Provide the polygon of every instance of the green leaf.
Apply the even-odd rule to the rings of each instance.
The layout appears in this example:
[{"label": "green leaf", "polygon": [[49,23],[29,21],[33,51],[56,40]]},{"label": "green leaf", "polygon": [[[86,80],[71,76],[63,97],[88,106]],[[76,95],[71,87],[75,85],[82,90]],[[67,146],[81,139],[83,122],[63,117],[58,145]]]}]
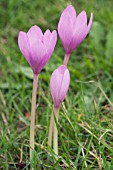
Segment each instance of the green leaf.
[{"label": "green leaf", "polygon": [[106,49],[105,53],[107,58],[109,58],[109,59],[112,63],[113,53],[113,28],[111,28],[108,33],[107,36]]},{"label": "green leaf", "polygon": [[33,72],[31,68],[29,67],[23,66],[25,67],[21,66],[20,67],[21,72],[28,78],[31,79],[33,79]]},{"label": "green leaf", "polygon": [[97,46],[99,45],[100,47],[100,41],[104,39],[104,28],[102,24],[98,22],[95,21],[95,23],[94,21],[91,29],[90,34],[93,39],[92,38],[93,41],[91,42]]}]

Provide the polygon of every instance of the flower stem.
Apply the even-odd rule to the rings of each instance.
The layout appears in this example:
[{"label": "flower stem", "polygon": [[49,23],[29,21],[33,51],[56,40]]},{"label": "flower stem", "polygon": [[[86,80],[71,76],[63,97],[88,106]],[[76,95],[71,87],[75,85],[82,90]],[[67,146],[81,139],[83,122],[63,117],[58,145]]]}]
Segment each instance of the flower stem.
[{"label": "flower stem", "polygon": [[58,132],[56,124],[57,121],[58,124],[59,110],[59,108],[55,108],[54,106],[54,113],[56,118],[56,122],[54,121],[54,132],[53,136],[54,134],[53,139],[53,145],[54,153],[58,155]]},{"label": "flower stem", "polygon": [[34,137],[35,123],[35,118],[36,104],[36,96],[38,84],[38,75],[34,74],[33,88],[32,93],[32,97],[31,112],[31,117],[30,132],[30,160],[32,160],[32,151],[34,148]]},{"label": "flower stem", "polygon": [[52,146],[52,138],[54,125],[54,117],[52,112],[51,116],[49,130],[48,141],[48,145],[51,146]]},{"label": "flower stem", "polygon": [[70,54],[65,54],[63,65],[67,66],[69,60]]}]

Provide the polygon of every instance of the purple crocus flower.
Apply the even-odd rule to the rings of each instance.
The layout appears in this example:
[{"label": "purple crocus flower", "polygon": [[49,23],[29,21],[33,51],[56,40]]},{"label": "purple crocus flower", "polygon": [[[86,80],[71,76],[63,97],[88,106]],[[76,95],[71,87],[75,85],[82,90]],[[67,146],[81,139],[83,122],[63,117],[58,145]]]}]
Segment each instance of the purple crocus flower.
[{"label": "purple crocus flower", "polygon": [[54,107],[56,108],[60,108],[61,101],[62,103],[64,99],[68,90],[70,82],[70,75],[68,70],[66,66],[62,65],[56,69],[52,74],[50,81],[50,87],[52,98],[54,103]]},{"label": "purple crocus flower", "polygon": [[57,38],[57,34],[55,30],[51,33],[50,30],[48,30],[43,34],[41,30],[38,26],[32,26],[27,33],[22,31],[19,32],[18,39],[18,44],[21,51],[24,56],[32,68],[34,73],[38,75],[41,71],[50,58],[54,50],[56,44]]},{"label": "purple crocus flower", "polygon": [[[57,124],[58,122],[59,112],[60,106],[64,99],[68,90],[70,82],[70,74],[66,66],[64,65],[62,65],[56,69],[52,74],[50,81],[50,89],[54,105],[54,113],[56,118]],[[52,142],[52,135],[53,137],[53,146],[55,154],[59,155],[58,154],[58,133],[55,120],[54,121],[54,117],[52,113],[51,117],[49,130],[48,141],[48,145],[51,146]]]},{"label": "purple crocus flower", "polygon": [[34,142],[35,141],[34,137],[35,123],[36,105],[36,98],[38,83],[38,76],[41,71],[50,58],[54,50],[56,43],[57,38],[57,34],[55,30],[51,33],[50,30],[48,30],[43,34],[41,30],[38,26],[32,26],[27,33],[20,31],[18,37],[18,44],[21,51],[24,56],[32,68],[34,73],[33,89],[32,94],[31,114],[30,135],[30,160],[32,160],[33,159],[32,154],[32,149],[33,151],[35,147]]},{"label": "purple crocus flower", "polygon": [[88,25],[87,22],[87,15],[85,11],[83,11],[77,16],[76,17],[76,12],[73,6],[71,5],[69,5],[63,12],[61,15],[58,25],[58,33],[59,35],[63,45],[66,53],[68,57],[69,57],[72,52],[85,38],[89,32],[91,28],[92,24],[93,16],[92,12],[91,15]]}]

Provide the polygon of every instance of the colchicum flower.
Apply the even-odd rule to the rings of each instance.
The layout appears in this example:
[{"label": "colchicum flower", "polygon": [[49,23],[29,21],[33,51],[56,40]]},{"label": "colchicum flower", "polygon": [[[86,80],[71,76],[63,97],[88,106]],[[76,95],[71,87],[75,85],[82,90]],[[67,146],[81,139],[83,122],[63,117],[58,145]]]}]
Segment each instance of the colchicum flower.
[{"label": "colchicum flower", "polygon": [[76,17],[76,12],[73,6],[71,5],[69,5],[63,12],[61,15],[58,25],[58,33],[59,35],[65,50],[66,54],[71,54],[74,49],[83,41],[89,32],[91,28],[92,24],[93,17],[93,13],[91,13],[91,15],[88,25],[87,22],[87,15],[85,11],[83,11],[77,16]]},{"label": "colchicum flower", "polygon": [[54,107],[57,108],[59,108],[61,103],[62,103],[65,97],[69,87],[70,81],[70,74],[66,66],[62,65],[56,69],[52,74],[50,81],[50,87],[52,98],[54,103]]},{"label": "colchicum flower", "polygon": [[[52,114],[51,117],[49,131],[48,141],[48,145],[51,146],[52,142],[52,135],[53,137],[53,146],[55,154],[59,155],[58,154],[58,131],[56,125],[56,124],[57,121],[58,124],[59,111],[60,107],[60,106],[64,99],[68,90],[70,82],[70,74],[66,66],[64,65],[62,65],[56,69],[52,74],[50,81],[50,89],[54,105],[54,115]],[[55,118],[56,116],[56,122],[55,121],[54,118],[55,115]]]},{"label": "colchicum flower", "polygon": [[57,34],[55,30],[51,33],[50,30],[48,30],[43,34],[41,30],[38,26],[32,26],[27,33],[20,31],[18,37],[18,44],[21,51],[24,56],[32,68],[34,73],[33,89],[32,94],[31,114],[30,133],[30,160],[32,160],[33,159],[32,150],[34,150],[35,146],[34,132],[35,128],[35,123],[36,105],[36,98],[38,83],[38,76],[41,71],[50,58],[54,50],[55,44],[56,46]]},{"label": "colchicum flower", "polygon": [[57,38],[57,34],[55,30],[51,33],[50,30],[48,30],[43,34],[41,30],[38,26],[32,26],[27,33],[22,31],[19,32],[18,41],[19,47],[22,53],[32,68],[34,73],[38,75],[41,71],[50,58],[54,50],[56,44]]}]

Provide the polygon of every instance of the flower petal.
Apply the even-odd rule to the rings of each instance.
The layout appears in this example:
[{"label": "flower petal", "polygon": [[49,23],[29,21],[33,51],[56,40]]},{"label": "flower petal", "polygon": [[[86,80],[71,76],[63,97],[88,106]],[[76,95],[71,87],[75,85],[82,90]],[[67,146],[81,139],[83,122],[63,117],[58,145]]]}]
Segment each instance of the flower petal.
[{"label": "flower petal", "polygon": [[59,94],[60,101],[63,102],[64,99],[67,93],[69,87],[70,81],[70,74],[67,68],[66,68],[64,73],[61,86]]},{"label": "flower petal", "polygon": [[45,58],[45,51],[46,53],[44,46],[42,42],[37,40],[37,41],[33,46],[32,44],[31,53],[33,59],[32,64],[33,62],[33,69],[35,73],[36,71],[38,75],[43,67],[40,63],[42,60],[45,60],[44,56]]},{"label": "flower petal", "polygon": [[51,76],[50,83],[50,88],[52,97],[54,104],[55,107],[59,107],[60,105],[59,94],[61,83],[62,78],[63,77],[59,76],[59,72],[57,68],[52,74]]},{"label": "flower petal", "polygon": [[45,53],[44,57],[40,60],[39,66],[40,70],[40,72],[42,68],[46,65],[52,54],[54,50],[56,44],[57,38],[57,34],[55,30],[51,33],[50,41],[48,38],[49,42],[48,40],[48,44],[47,48],[49,49],[45,49]]},{"label": "flower petal", "polygon": [[77,17],[75,25],[75,27],[79,29],[82,25],[87,24],[87,15],[85,11],[82,11]]},{"label": "flower petal", "polygon": [[72,40],[70,44],[71,51],[73,51],[84,39],[87,35],[87,26],[85,23],[74,35]]},{"label": "flower petal", "polygon": [[18,39],[18,41],[19,47],[22,52],[22,53],[27,60],[30,65],[32,68],[35,74],[39,74],[42,69],[44,66],[48,61],[51,56],[55,46],[57,38],[57,34],[56,31],[53,31],[52,33],[48,30],[46,31],[44,35],[39,27],[35,25],[36,26],[32,26],[27,33],[21,31],[19,34]]},{"label": "flower petal", "polygon": [[30,46],[31,46],[37,42],[37,40],[42,41],[43,34],[41,30],[38,26],[34,25],[36,26],[32,26],[27,33],[28,38],[29,40]]},{"label": "flower petal", "polygon": [[66,52],[67,54],[69,51],[69,45],[72,39],[74,29],[73,31],[73,23],[70,15],[66,13],[67,14],[63,14],[63,18],[62,15],[58,24],[58,32],[63,45]]},{"label": "flower petal", "polygon": [[47,50],[48,46],[48,45],[50,41],[51,33],[49,29],[45,31],[47,32],[44,33],[43,40],[44,46]]},{"label": "flower petal", "polygon": [[28,62],[29,64],[30,62],[30,56],[31,58],[30,53],[30,49],[28,41],[27,34],[25,32],[21,31],[20,30],[18,37],[18,44],[21,51],[24,56]]},{"label": "flower petal", "polygon": [[93,17],[93,13],[91,13],[90,20],[87,28],[87,32],[89,32],[91,28],[92,24]]},{"label": "flower petal", "polygon": [[67,7],[63,12],[61,16],[63,20],[64,17],[65,19],[65,14],[69,14],[70,15],[72,20],[73,20],[73,24],[76,20],[76,12],[73,6],[71,5],[67,6]]},{"label": "flower petal", "polygon": [[85,11],[82,11],[76,18],[76,12],[73,6],[69,5],[63,12],[60,18],[60,20],[58,24],[58,33],[65,50],[66,53],[69,54],[80,44],[87,35],[90,30],[92,23],[93,18],[93,14],[91,14],[90,20],[88,26],[87,25],[87,15]]},{"label": "flower petal", "polygon": [[56,69],[52,74],[50,81],[50,88],[52,97],[54,104],[55,107],[60,107],[61,102],[63,101],[68,90],[70,81],[70,75],[68,69],[67,70],[66,66],[62,65]]},{"label": "flower petal", "polygon": [[51,34],[50,40],[48,46],[48,51],[49,55],[48,53],[49,57],[49,59],[52,54],[54,50],[57,40],[57,33],[55,29]]}]

